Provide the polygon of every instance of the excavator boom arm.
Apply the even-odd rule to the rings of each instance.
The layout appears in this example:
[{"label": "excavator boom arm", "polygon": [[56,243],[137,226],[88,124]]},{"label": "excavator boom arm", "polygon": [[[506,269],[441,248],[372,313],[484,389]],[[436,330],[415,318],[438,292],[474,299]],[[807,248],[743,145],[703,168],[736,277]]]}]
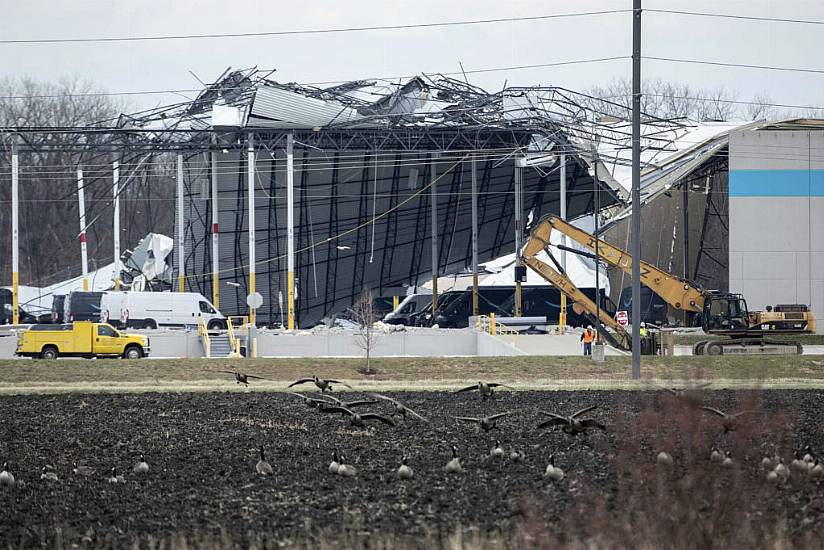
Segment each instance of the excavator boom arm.
[{"label": "excavator boom arm", "polygon": [[[702,312],[705,301],[705,291],[691,283],[674,275],[661,270],[646,262],[641,261],[641,283],[649,288],[676,309],[692,312]],[[532,257],[549,244],[552,230],[556,230],[594,252],[595,250],[596,237],[554,216],[549,216],[540,222],[531,235],[524,249],[524,258]],[[624,271],[628,274],[632,275],[632,256],[624,250],[607,243],[601,239],[598,243],[598,254],[601,260]]]}]

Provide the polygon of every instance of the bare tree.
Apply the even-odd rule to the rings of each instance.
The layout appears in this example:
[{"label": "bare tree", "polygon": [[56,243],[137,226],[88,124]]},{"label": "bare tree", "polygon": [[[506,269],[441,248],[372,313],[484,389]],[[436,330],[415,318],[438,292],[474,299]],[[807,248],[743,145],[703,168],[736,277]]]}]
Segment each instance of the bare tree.
[{"label": "bare tree", "polygon": [[752,101],[745,106],[744,112],[747,119],[753,121],[769,119],[775,116],[774,108],[770,97],[766,92],[762,92],[754,97]]},{"label": "bare tree", "polygon": [[355,344],[365,352],[366,364],[364,369],[358,370],[363,374],[368,375],[375,374],[371,367],[371,355],[379,335],[374,326],[376,322],[379,318],[375,310],[373,297],[371,292],[368,288],[364,288],[350,311],[352,319],[357,325],[355,336]]}]

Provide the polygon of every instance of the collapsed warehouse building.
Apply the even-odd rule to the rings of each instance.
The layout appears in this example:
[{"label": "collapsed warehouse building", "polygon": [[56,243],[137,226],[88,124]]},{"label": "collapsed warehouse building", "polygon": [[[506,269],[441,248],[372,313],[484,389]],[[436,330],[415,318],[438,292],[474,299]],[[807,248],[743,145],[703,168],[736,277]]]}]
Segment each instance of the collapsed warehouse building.
[{"label": "collapsed warehouse building", "polygon": [[[262,304],[256,310],[258,324],[282,325],[292,309],[294,326],[306,327],[350,308],[364,287],[379,295],[398,295],[443,275],[471,272],[474,265],[513,253],[534,222],[550,213],[585,222],[598,210],[601,232],[612,244],[629,248],[630,118],[614,116],[616,110],[599,108],[606,100],[555,87],[510,87],[493,93],[443,75],[423,75],[400,82],[361,80],[324,87],[275,82],[270,71],[230,70],[202,90],[195,99],[127,115],[94,129],[4,129],[5,135],[17,135],[22,160],[56,151],[83,154],[78,164],[97,162],[97,171],[86,170],[86,185],[110,185],[111,177],[102,166],[117,160],[122,188],[139,179],[172,178],[178,183],[176,245],[169,262],[176,267],[174,288],[201,291],[230,315],[248,313],[247,297],[253,290],[261,294]],[[746,150],[736,160],[734,143],[752,135],[770,136],[776,143],[758,153],[762,159],[787,139],[811,140],[792,169],[802,171],[821,129],[816,121],[740,124],[657,119],[646,115],[642,127],[642,259],[710,289],[750,292],[759,281],[742,267],[743,255],[753,258],[751,214],[738,214],[729,193],[730,164],[737,161],[749,175]],[[779,301],[813,304],[824,298],[818,267],[821,255],[814,231],[793,258],[794,272],[778,274],[794,284],[759,289],[751,308]],[[630,280],[620,272],[610,272],[611,297],[617,304]],[[811,183],[805,197],[809,224],[816,219],[818,187]]]}]

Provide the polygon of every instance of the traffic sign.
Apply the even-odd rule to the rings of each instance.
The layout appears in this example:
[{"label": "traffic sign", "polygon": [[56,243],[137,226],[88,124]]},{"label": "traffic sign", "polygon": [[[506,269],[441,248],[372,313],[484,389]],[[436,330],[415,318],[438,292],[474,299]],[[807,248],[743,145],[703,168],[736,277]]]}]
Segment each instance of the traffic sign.
[{"label": "traffic sign", "polygon": [[249,307],[256,309],[260,307],[263,302],[263,297],[259,292],[255,292],[248,295],[246,299],[246,302]]}]

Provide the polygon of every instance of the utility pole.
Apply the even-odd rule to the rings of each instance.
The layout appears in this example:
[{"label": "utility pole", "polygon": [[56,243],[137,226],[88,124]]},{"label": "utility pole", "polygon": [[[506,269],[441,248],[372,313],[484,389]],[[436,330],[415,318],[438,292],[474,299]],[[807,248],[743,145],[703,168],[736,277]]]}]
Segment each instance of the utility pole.
[{"label": "utility pole", "polygon": [[121,272],[122,270],[120,256],[120,197],[119,186],[120,166],[118,161],[113,162],[113,193],[114,209],[113,216],[113,246],[115,278],[114,281],[114,289],[118,292],[121,288]]},{"label": "utility pole", "polygon": [[[567,205],[566,156],[563,152],[560,157],[560,216],[562,220],[566,221],[567,215]],[[564,334],[564,327],[566,326],[567,318],[566,314],[567,308],[567,295],[560,291],[559,333]],[[561,250],[561,264],[565,273],[567,268],[566,261],[566,250]],[[566,235],[562,235],[562,245],[568,246]]]},{"label": "utility pole", "polygon": [[185,263],[184,259],[185,243],[184,214],[184,202],[183,198],[184,186],[184,163],[182,154],[177,154],[177,222],[178,244],[176,253],[178,268],[178,292],[185,292]]},{"label": "utility pole", "polygon": [[[255,161],[254,132],[249,132],[247,140],[248,149],[247,153],[248,173],[247,179],[248,211],[248,248],[249,266],[248,295],[251,296],[256,292],[256,265],[255,200]],[[256,326],[256,307],[249,307],[249,322],[250,326]]]},{"label": "utility pole", "polygon": [[287,134],[286,150],[287,162],[287,327],[290,332],[295,329],[295,275],[294,224],[294,136],[291,132]]},{"label": "utility pole", "polygon": [[80,230],[79,239],[81,247],[82,279],[82,285],[83,291],[89,291],[88,270],[87,244],[86,239],[86,220],[85,211],[84,188],[84,178],[82,168],[77,168],[77,175],[78,199]]},{"label": "utility pole", "polygon": [[640,111],[641,89],[641,0],[633,0],[633,10],[632,95],[632,184],[631,191],[632,207],[631,226],[632,238],[631,243],[632,265],[632,310],[631,314],[632,332],[632,379],[640,380],[640,306],[641,302],[640,281],[641,229],[640,194]]},{"label": "utility pole", "polygon": [[213,132],[211,137],[212,149],[210,153],[211,183],[211,201],[212,223],[212,300],[215,308],[220,308],[219,293],[219,237],[218,233],[219,227],[218,186],[217,154],[215,150],[217,142],[216,136]]},{"label": "utility pole", "polygon": [[17,145],[17,136],[15,135],[12,144],[12,186],[11,190],[12,200],[12,316],[11,323],[15,325],[19,324],[19,163]]},{"label": "utility pole", "polygon": [[475,154],[473,152],[471,160],[471,200],[472,238],[472,272],[473,276],[472,299],[472,315],[476,317],[479,315],[478,278],[478,208],[477,185],[477,166]]},{"label": "utility pole", "polygon": [[596,138],[592,144],[592,158],[594,166],[594,186],[593,190],[594,196],[594,231],[595,241],[594,245],[595,261],[595,294],[596,316],[596,331],[595,336],[596,342],[600,342],[601,321],[600,318],[600,264],[599,245],[600,237],[599,233],[600,187],[598,177],[598,142]]}]

